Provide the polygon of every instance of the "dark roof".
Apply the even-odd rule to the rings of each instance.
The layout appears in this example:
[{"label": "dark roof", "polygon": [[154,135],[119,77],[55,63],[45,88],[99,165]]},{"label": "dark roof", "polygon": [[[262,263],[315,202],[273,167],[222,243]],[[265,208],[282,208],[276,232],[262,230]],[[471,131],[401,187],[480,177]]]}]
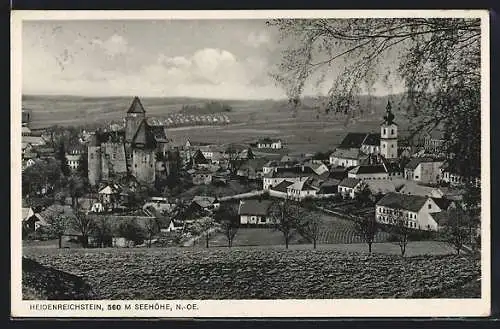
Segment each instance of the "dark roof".
[{"label": "dark roof", "polygon": [[96,131],[96,132],[92,137],[90,141],[90,145],[93,146],[98,146],[103,143],[108,142],[116,143],[121,142],[124,140],[125,136],[125,131],[123,130],[118,130],[116,131],[109,131],[105,132],[101,131]]},{"label": "dark roof", "polygon": [[140,113],[144,114],[145,112],[144,108],[139,98],[140,97],[135,96],[127,112],[128,113]]},{"label": "dark roof", "polygon": [[272,201],[264,200],[261,201],[257,200],[245,200],[240,203],[239,210],[239,215],[253,215],[264,216],[268,214],[269,209],[272,205]]},{"label": "dark roof", "polygon": [[438,205],[441,210],[447,210],[449,207],[453,202],[453,201],[446,198],[432,198],[433,201]]},{"label": "dark roof", "polygon": [[150,128],[155,140],[159,142],[168,142],[167,135],[166,137],[165,127],[163,126],[159,126],[155,125],[153,126],[149,125]]},{"label": "dark roof", "polygon": [[448,213],[445,211],[441,211],[443,212],[433,213],[431,214],[432,218],[436,221],[438,225],[442,226],[447,224],[449,219]]},{"label": "dark roof", "polygon": [[343,149],[356,148],[360,148],[367,134],[365,133],[348,133],[344,138],[338,147],[339,148]]},{"label": "dark roof", "polygon": [[339,186],[345,187],[352,188],[356,187],[361,181],[360,179],[352,178],[348,178],[350,177],[343,179],[339,184]]},{"label": "dark roof", "polygon": [[197,164],[207,164],[208,162],[208,161],[200,150],[196,150],[193,156],[194,162]]},{"label": "dark roof", "polygon": [[370,133],[366,134],[365,138],[362,143],[363,144],[368,145],[379,146],[380,144],[380,134],[378,133]]},{"label": "dark roof", "polygon": [[132,141],[135,145],[140,144],[144,145],[144,147],[149,148],[153,148],[156,146],[156,142],[155,137],[151,128],[147,123],[145,119],[141,121],[141,122],[132,140]]},{"label": "dark roof", "polygon": [[356,167],[350,171],[351,173],[360,174],[368,174],[381,173],[385,173],[387,172],[384,166],[382,165],[361,165]]},{"label": "dark roof", "polygon": [[417,167],[420,163],[431,162],[439,162],[440,160],[435,159],[428,157],[419,157],[417,158],[413,158],[406,164],[405,168],[413,170],[417,168]]},{"label": "dark roof", "polygon": [[285,180],[283,181],[274,187],[271,187],[271,189],[276,191],[286,193],[287,191],[287,187],[293,184],[293,182],[287,181]]},{"label": "dark roof", "polygon": [[279,139],[272,139],[268,137],[264,138],[260,139],[259,138],[258,143],[262,143],[266,144],[271,143],[278,142],[281,140]]},{"label": "dark roof", "polygon": [[400,209],[407,210],[415,212],[418,212],[429,198],[427,197],[415,195],[410,195],[402,194],[394,192],[390,192],[383,197],[377,204],[377,206],[382,206],[387,207],[393,209]]}]

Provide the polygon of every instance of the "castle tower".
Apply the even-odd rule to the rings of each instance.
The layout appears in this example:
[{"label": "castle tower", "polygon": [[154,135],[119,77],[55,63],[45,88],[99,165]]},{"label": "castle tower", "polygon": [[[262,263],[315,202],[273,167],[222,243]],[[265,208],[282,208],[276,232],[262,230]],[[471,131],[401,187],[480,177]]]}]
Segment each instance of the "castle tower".
[{"label": "castle tower", "polygon": [[380,152],[383,157],[387,159],[394,159],[398,157],[398,149],[397,142],[398,136],[397,125],[394,121],[394,115],[391,110],[392,108],[390,101],[388,101],[386,108],[386,114],[384,117],[384,121],[381,126]]},{"label": "castle tower", "polygon": [[100,182],[102,175],[102,171],[101,148],[99,138],[99,130],[92,138],[89,144],[88,149],[88,177],[90,185],[95,186]]},{"label": "castle tower", "polygon": [[146,117],[146,113],[140,99],[136,96],[133,100],[130,106],[126,116],[125,123],[125,141],[127,144],[131,143],[141,123]]}]

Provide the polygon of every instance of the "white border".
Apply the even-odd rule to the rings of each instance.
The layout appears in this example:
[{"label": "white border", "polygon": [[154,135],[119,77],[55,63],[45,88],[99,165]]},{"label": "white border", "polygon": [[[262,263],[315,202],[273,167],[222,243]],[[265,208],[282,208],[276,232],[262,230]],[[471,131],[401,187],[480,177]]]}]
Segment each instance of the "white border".
[{"label": "white border", "polygon": [[[11,260],[11,316],[16,317],[207,317],[401,317],[465,317],[489,316],[490,312],[490,160],[489,47],[489,13],[485,10],[313,10],[306,11],[292,10],[281,11],[275,10],[243,11],[12,11],[11,18],[11,176]],[[38,311],[30,310],[30,304],[54,304],[54,302],[44,302],[22,301],[21,290],[21,265],[22,249],[20,221],[21,217],[21,179],[21,102],[22,24],[22,20],[93,20],[112,19],[116,20],[187,19],[261,19],[278,18],[332,18],[435,17],[476,17],[482,19],[482,31],[481,64],[482,82],[481,86],[482,100],[481,154],[482,158],[481,183],[482,189],[482,263],[482,299],[372,299],[310,300],[221,300],[189,301],[163,301],[172,305],[179,303],[185,304],[192,302],[198,305],[198,311],[123,311],[125,304],[133,304],[145,301],[97,301],[91,303],[101,305],[105,308],[110,304],[121,305],[122,311]],[[76,304],[73,302],[59,302],[59,304]]]}]

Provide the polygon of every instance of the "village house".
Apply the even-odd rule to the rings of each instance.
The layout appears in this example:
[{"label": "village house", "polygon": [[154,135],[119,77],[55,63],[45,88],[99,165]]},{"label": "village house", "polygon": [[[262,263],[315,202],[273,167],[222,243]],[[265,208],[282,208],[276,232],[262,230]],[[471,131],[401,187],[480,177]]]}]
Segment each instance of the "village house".
[{"label": "village house", "polygon": [[360,164],[360,162],[367,159],[368,155],[364,154],[359,148],[353,148],[345,149],[337,148],[330,156],[330,165],[335,166],[347,167],[356,166]]},{"label": "village house", "polygon": [[312,198],[316,196],[319,190],[319,187],[313,186],[312,183],[313,180],[312,177],[303,177],[296,181],[292,184],[287,187],[287,195],[289,199],[294,200],[300,201],[308,197]]},{"label": "village house", "polygon": [[65,155],[67,165],[71,170],[75,170],[79,168],[81,161],[87,161],[87,159],[83,157],[86,153],[86,149],[84,145],[72,145],[68,150]]},{"label": "village house", "polygon": [[420,157],[418,158],[412,158],[408,164],[406,164],[404,171],[404,176],[406,180],[411,180],[425,184],[430,184],[439,182],[441,179],[440,172],[440,168],[443,164],[443,161],[427,157]]},{"label": "village house", "polygon": [[432,216],[435,213],[441,212],[441,209],[432,198],[423,196],[408,195],[392,192],[387,194],[380,200],[376,203],[376,220],[381,223],[390,225],[395,223],[396,215],[404,221],[410,229],[438,231],[438,224]]},{"label": "village house", "polygon": [[425,132],[423,137],[425,150],[430,153],[439,153],[443,151],[443,147],[445,142],[443,127],[435,127],[434,129]]},{"label": "village house", "polygon": [[374,155],[378,155],[380,152],[380,134],[372,133],[368,133],[364,138],[361,144],[360,150],[364,153],[367,154]]},{"label": "village house", "polygon": [[263,168],[267,161],[265,158],[256,158],[244,162],[237,170],[237,176],[251,180],[255,180],[262,179],[264,173]]},{"label": "village house", "polygon": [[210,170],[206,169],[200,169],[195,171],[192,175],[192,183],[195,185],[208,185],[212,183],[213,175],[213,174]]},{"label": "village house", "polygon": [[[444,161],[440,168],[439,169],[441,180],[441,182],[446,183],[453,187],[456,187],[461,186],[466,183],[466,181],[465,177],[455,172],[452,171],[450,167],[448,161]],[[480,184],[480,177],[477,177],[472,179],[472,182],[477,186],[481,185]]]},{"label": "village house", "polygon": [[295,182],[292,181],[284,180],[278,184],[274,186],[269,187],[269,195],[274,197],[283,198],[285,198],[284,199],[288,197],[288,192],[287,188]]},{"label": "village house", "polygon": [[117,208],[120,202],[120,187],[114,184],[111,184],[106,186],[98,191],[98,197],[99,203],[101,203],[105,211],[106,210],[112,210]]},{"label": "village house", "polygon": [[262,149],[280,149],[283,147],[282,142],[280,139],[263,138],[263,139],[258,140],[257,144],[257,148]]},{"label": "village house", "polygon": [[240,200],[238,211],[238,215],[240,216],[240,225],[248,225],[265,226],[273,223],[272,219],[269,216],[269,211],[272,205],[272,201],[264,200]]},{"label": "village house", "polygon": [[366,184],[360,179],[354,178],[348,178],[350,177],[343,179],[338,185],[338,193],[345,197],[349,197],[352,199],[356,198],[355,197],[357,192],[361,191]]},{"label": "village house", "polygon": [[[298,181],[305,177],[315,176],[316,175],[310,167],[306,166],[297,166],[289,168],[276,168],[275,171],[268,173],[263,175],[263,189],[268,190],[269,188],[277,185],[283,181],[286,180],[293,182]],[[328,174],[326,172],[326,177]]]},{"label": "village house", "polygon": [[212,211],[216,210],[220,208],[220,203],[216,197],[204,196],[196,196],[192,199],[192,203],[196,203],[202,210],[207,211]]},{"label": "village house", "polygon": [[384,195],[390,192],[397,192],[401,190],[404,185],[407,181],[400,179],[395,179],[393,180],[366,180],[365,182],[372,195]]},{"label": "village house", "polygon": [[30,144],[35,147],[38,146],[42,146],[46,144],[46,141],[40,136],[31,136],[31,134],[28,136],[22,136],[22,143],[27,144],[29,143]]}]

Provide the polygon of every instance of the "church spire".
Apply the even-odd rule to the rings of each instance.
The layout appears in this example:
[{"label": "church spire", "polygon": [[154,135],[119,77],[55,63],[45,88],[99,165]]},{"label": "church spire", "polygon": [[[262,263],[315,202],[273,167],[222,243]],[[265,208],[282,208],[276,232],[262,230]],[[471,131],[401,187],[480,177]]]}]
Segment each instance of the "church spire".
[{"label": "church spire", "polygon": [[394,123],[394,115],[391,110],[392,110],[392,106],[390,100],[388,100],[386,107],[386,114],[384,117],[384,122],[389,125]]}]

